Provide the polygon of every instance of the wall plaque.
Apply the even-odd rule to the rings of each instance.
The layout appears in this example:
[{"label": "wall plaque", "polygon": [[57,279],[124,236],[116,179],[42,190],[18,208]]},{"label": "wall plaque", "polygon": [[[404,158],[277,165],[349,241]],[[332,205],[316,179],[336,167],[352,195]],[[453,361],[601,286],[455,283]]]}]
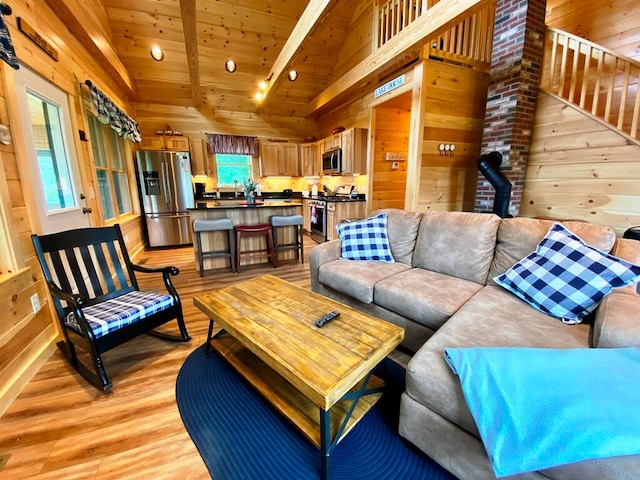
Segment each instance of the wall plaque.
[{"label": "wall plaque", "polygon": [[405,84],[405,75],[403,74],[398,77],[386,83],[375,89],[374,93],[374,97],[377,98],[383,95],[388,92],[393,90]]},{"label": "wall plaque", "polygon": [[18,29],[49,56],[56,61],[58,61],[58,53],[56,49],[39,34],[21,17],[17,17],[17,23]]},{"label": "wall plaque", "polygon": [[408,155],[407,153],[395,152],[386,152],[385,155],[385,160],[390,161],[407,161]]}]

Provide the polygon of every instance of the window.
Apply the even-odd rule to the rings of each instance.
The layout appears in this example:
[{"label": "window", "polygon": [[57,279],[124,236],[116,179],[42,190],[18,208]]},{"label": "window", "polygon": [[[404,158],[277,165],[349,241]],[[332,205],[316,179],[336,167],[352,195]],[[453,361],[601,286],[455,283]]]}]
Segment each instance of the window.
[{"label": "window", "polygon": [[252,157],[249,155],[225,154],[216,154],[217,174],[219,186],[234,186],[234,180],[240,183],[251,177],[252,179]]},{"label": "window", "polygon": [[89,114],[88,119],[92,142],[92,147],[100,200],[105,221],[117,218],[132,211],[128,176],[126,167],[124,142],[110,126],[101,124],[93,115]]}]

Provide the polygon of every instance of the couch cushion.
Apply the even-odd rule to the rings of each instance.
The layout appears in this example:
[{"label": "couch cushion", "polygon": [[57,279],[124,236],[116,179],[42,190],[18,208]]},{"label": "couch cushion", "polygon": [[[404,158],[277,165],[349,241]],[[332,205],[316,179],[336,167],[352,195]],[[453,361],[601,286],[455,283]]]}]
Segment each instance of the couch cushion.
[{"label": "couch cushion", "polygon": [[500,224],[500,219],[497,215],[465,212],[443,212],[429,211],[424,214],[421,222],[413,258],[413,266],[460,278],[484,285],[487,279],[487,275],[493,258],[497,231]]},{"label": "couch cushion", "polygon": [[[502,219],[498,231],[494,257],[489,272],[488,285],[496,285],[493,278],[504,273],[522,258],[534,251],[537,245],[555,222],[550,220],[536,219],[524,217],[518,217],[507,219]],[[587,244],[604,252],[610,252],[616,240],[615,232],[611,228],[586,222],[570,221],[560,222],[575,234],[584,240]]]},{"label": "couch cushion", "polygon": [[640,267],[586,245],[582,240],[560,224],[556,222],[538,245],[535,251],[517,263],[504,274],[494,278],[497,283],[526,301],[534,307],[566,323],[580,323],[584,317],[594,310],[600,301],[615,288],[619,288],[636,282],[640,277]]},{"label": "couch cushion", "polygon": [[372,261],[352,261],[340,259],[323,264],[319,269],[318,279],[320,283],[326,286],[348,295],[364,303],[372,303],[374,296],[374,285],[379,281],[390,276],[404,271],[411,268],[403,263],[387,263]]},{"label": "couch cushion", "polygon": [[420,222],[422,218],[422,213],[398,209],[381,209],[373,212],[372,216],[383,212],[387,212],[387,232],[392,254],[396,262],[400,262],[411,265]]},{"label": "couch cushion", "polygon": [[479,284],[447,275],[418,268],[414,268],[379,281],[374,288],[374,302],[379,305],[436,330],[446,321],[467,301],[483,287]]},{"label": "couch cushion", "polygon": [[341,258],[349,260],[364,261],[377,261],[393,263],[394,261],[388,239],[387,232],[387,216],[385,212],[379,214],[362,220],[339,224],[336,228],[341,242]]},{"label": "couch cushion", "polygon": [[584,348],[589,346],[589,324],[567,325],[537,311],[523,301],[499,287],[485,287],[468,302],[437,331],[414,356],[408,366],[406,381],[406,391],[413,398],[474,435],[479,436],[477,429],[464,399],[459,381],[447,365],[443,357],[444,347],[501,346],[553,348]]}]

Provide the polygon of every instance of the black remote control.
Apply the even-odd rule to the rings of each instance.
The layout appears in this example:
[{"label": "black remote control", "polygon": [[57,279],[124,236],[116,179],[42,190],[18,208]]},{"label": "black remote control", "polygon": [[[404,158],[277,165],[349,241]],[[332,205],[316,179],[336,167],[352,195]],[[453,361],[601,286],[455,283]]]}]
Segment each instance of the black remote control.
[{"label": "black remote control", "polygon": [[333,311],[319,318],[315,323],[315,325],[319,328],[323,326],[340,315],[340,313],[336,311]]}]

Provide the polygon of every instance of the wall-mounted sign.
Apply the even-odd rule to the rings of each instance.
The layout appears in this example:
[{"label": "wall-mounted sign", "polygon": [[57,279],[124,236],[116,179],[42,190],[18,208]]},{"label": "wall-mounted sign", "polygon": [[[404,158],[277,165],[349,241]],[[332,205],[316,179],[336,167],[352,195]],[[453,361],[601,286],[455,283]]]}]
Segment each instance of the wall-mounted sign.
[{"label": "wall-mounted sign", "polygon": [[19,30],[55,61],[59,61],[58,58],[58,53],[56,49],[39,34],[21,17],[17,17],[17,25]]},{"label": "wall-mounted sign", "polygon": [[385,155],[385,160],[390,161],[407,161],[408,155],[407,153],[393,152],[386,152]]},{"label": "wall-mounted sign", "polygon": [[375,89],[374,96],[376,98],[380,97],[386,93],[395,89],[405,84],[405,75],[403,74],[396,78]]}]

